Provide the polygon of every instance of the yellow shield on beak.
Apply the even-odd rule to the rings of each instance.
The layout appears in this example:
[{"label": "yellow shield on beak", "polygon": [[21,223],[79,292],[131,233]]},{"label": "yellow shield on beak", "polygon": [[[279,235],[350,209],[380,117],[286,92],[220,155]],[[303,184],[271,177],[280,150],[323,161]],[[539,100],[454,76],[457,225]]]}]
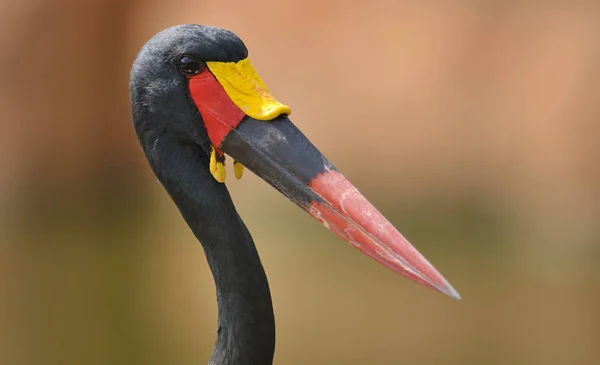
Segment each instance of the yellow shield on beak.
[{"label": "yellow shield on beak", "polygon": [[235,62],[206,62],[207,66],[224,89],[231,100],[238,107],[247,115],[258,120],[271,120],[282,114],[291,115],[291,108],[279,102],[272,96],[259,76],[254,69],[248,58]]}]

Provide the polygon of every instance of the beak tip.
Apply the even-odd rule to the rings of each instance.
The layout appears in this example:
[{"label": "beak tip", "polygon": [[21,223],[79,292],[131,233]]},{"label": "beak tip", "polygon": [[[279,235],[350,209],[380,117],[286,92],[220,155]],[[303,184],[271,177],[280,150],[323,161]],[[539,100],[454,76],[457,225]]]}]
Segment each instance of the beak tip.
[{"label": "beak tip", "polygon": [[456,289],[453,288],[450,284],[446,282],[444,287],[438,287],[437,290],[453,299],[457,300],[457,301],[461,300],[461,296]]},{"label": "beak tip", "polygon": [[448,292],[444,293],[446,294],[451,297],[451,298],[456,300],[459,301],[462,299],[461,296],[454,288],[450,287]]}]

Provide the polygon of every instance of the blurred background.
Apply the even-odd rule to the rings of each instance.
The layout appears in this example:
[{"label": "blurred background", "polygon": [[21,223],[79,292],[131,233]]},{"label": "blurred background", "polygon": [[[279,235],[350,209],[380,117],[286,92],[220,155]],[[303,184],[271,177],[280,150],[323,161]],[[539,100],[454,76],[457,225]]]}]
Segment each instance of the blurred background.
[{"label": "blurred background", "polygon": [[0,9],[0,365],[57,364],[207,364],[217,325],[214,286],[202,249],[151,172],[131,126],[127,73],[139,49],[155,32],[180,23],[202,23],[230,28],[246,42],[254,66],[277,98],[294,109],[292,119],[322,151],[454,285],[464,298],[459,303],[412,283],[358,253],[249,172],[241,180],[227,179],[238,210],[254,236],[271,284],[278,328],[275,364],[487,364],[600,364],[600,248],[600,9],[595,2],[483,2],[427,3],[379,0],[335,1],[141,1],[93,0],[87,1],[3,0]]}]

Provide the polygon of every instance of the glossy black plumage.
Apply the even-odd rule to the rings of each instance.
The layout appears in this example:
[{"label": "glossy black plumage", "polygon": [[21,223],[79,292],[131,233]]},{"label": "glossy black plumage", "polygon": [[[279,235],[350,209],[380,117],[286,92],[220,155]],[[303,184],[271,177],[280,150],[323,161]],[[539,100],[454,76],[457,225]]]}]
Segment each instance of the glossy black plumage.
[{"label": "glossy black plumage", "polygon": [[196,25],[185,25],[168,29],[158,34],[141,49],[132,69],[130,83],[131,103],[135,130],[152,169],[178,208],[195,235],[202,244],[215,281],[217,293],[219,324],[217,339],[210,364],[261,365],[272,364],[275,340],[274,317],[268,283],[252,238],[235,209],[226,186],[215,181],[208,170],[210,143],[199,114],[187,93],[185,77],[178,71],[177,63],[181,54],[189,54],[203,61],[236,61],[247,56],[245,45],[232,33],[219,28]]}]

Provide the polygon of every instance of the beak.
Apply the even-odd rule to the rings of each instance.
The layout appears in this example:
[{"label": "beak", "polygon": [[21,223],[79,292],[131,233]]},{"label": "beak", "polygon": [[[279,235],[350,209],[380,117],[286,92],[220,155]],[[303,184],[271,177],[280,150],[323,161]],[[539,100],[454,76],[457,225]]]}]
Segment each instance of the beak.
[{"label": "beak", "polygon": [[240,162],[337,235],[365,254],[394,271],[420,284],[438,291],[458,300],[461,296],[442,276],[391,224],[319,151],[285,115],[269,121],[258,120],[246,115],[238,125],[227,134],[219,145],[219,149]]},{"label": "beak", "polygon": [[291,112],[290,108],[274,99],[247,58],[236,62],[206,62],[207,67],[204,71],[188,80],[189,93],[202,117],[208,136],[212,143],[210,167],[214,178],[221,183],[225,180],[225,171],[223,163],[218,161],[226,153],[251,170],[333,232],[359,250],[392,270],[416,282],[445,294],[455,299],[460,299],[460,295],[441,275],[387,220],[319,151],[292,123],[287,117]]}]

